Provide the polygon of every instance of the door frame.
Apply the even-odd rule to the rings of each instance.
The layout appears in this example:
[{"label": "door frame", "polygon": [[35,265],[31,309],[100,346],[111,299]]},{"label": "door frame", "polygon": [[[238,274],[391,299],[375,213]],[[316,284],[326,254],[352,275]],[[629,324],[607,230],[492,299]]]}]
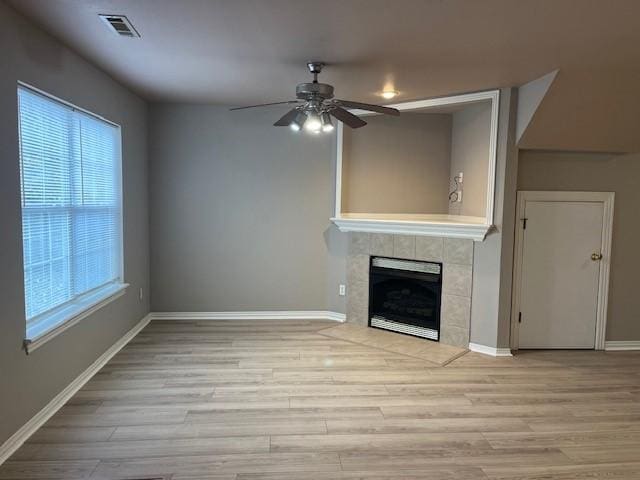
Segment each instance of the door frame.
[{"label": "door frame", "polygon": [[565,202],[594,202],[603,203],[602,258],[599,271],[595,339],[595,350],[604,350],[607,319],[608,297],[611,257],[611,250],[613,227],[613,217],[615,192],[553,191],[517,191],[516,226],[514,252],[513,285],[511,316],[511,326],[510,345],[512,350],[519,350],[519,318],[521,296],[523,250],[524,231],[522,223],[525,217],[525,210],[527,201]]}]

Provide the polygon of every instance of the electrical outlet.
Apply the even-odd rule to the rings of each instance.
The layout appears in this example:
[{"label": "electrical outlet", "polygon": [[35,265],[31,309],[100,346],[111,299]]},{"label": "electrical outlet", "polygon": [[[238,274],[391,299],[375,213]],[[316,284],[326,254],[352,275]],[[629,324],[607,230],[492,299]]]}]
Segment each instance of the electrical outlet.
[{"label": "electrical outlet", "polygon": [[346,294],[346,285],[342,284],[340,284],[339,287],[339,295],[341,296],[345,296]]},{"label": "electrical outlet", "polygon": [[144,297],[143,293],[143,289],[141,286],[139,289],[139,300],[142,301]]}]

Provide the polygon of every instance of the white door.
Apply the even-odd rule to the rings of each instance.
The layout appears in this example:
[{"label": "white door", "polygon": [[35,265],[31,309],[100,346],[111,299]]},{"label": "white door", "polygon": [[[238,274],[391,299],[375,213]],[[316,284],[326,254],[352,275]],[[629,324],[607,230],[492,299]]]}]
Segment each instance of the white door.
[{"label": "white door", "polygon": [[600,275],[605,204],[600,201],[550,201],[525,199],[521,241],[522,255],[520,287],[519,330],[519,348],[576,348],[593,349],[595,346],[599,282]]}]

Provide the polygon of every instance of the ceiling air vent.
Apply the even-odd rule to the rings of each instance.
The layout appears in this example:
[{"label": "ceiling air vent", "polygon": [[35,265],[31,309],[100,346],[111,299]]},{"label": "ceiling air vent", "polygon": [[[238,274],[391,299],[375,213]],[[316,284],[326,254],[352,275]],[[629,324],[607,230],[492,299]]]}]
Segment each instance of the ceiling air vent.
[{"label": "ceiling air vent", "polygon": [[99,14],[99,16],[104,23],[115,33],[121,36],[135,38],[141,37],[126,16],[122,15],[113,15]]}]

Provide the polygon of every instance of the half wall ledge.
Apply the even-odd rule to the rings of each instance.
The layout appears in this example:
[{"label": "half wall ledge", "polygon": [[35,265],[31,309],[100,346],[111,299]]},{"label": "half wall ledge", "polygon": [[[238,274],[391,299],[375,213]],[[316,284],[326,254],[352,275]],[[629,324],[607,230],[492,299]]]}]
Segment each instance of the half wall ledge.
[{"label": "half wall ledge", "polygon": [[357,232],[380,233],[431,236],[470,239],[476,241],[483,241],[493,226],[485,223],[485,218],[479,217],[468,217],[453,215],[427,215],[405,214],[388,214],[344,213],[339,217],[334,217],[330,219],[338,227],[341,232]]}]

